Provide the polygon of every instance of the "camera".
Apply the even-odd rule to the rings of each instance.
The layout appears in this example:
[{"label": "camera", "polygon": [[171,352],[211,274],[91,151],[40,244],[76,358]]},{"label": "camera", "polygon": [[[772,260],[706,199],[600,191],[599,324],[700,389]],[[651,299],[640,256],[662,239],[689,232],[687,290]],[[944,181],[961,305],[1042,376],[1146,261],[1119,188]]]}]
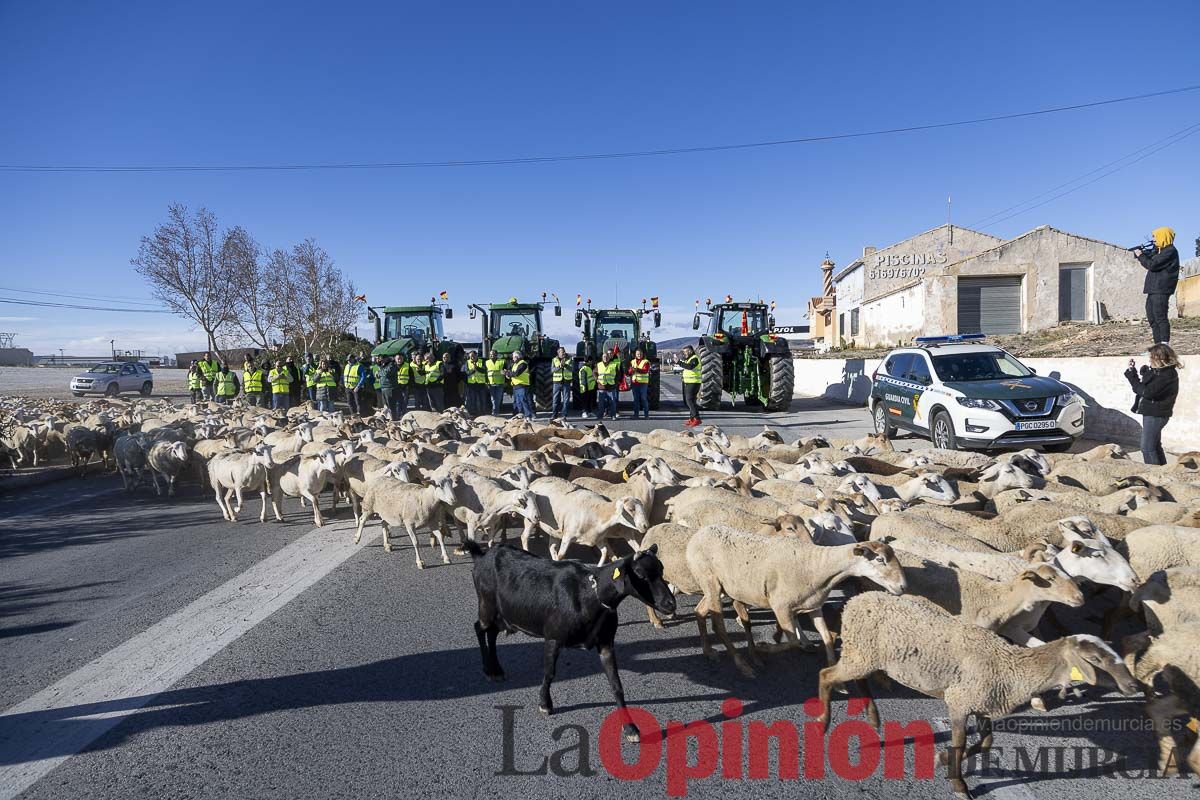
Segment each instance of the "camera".
[{"label": "camera", "polygon": [[1147,241],[1138,245],[1128,248],[1131,252],[1139,250],[1145,255],[1152,256],[1158,252],[1158,248],[1153,239],[1148,239]]}]

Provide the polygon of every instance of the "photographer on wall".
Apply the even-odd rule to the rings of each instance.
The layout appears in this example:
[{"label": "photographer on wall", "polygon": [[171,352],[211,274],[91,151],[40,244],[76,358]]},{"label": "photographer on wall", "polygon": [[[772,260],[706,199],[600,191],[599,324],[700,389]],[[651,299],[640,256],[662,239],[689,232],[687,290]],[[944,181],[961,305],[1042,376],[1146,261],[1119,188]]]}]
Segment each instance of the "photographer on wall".
[{"label": "photographer on wall", "polygon": [[1152,242],[1132,249],[1133,253],[1143,268],[1147,270],[1143,290],[1147,297],[1146,304],[1147,319],[1151,327],[1154,343],[1165,344],[1170,341],[1170,325],[1167,314],[1170,297],[1175,292],[1179,277],[1180,263],[1178,252],[1174,245],[1175,231],[1169,227],[1158,227],[1152,233]]},{"label": "photographer on wall", "polygon": [[1179,382],[1178,371],[1182,366],[1174,350],[1169,345],[1158,343],[1149,348],[1149,365],[1137,368],[1134,360],[1130,359],[1125,375],[1136,395],[1132,411],[1143,416],[1141,448],[1145,464],[1164,465],[1166,460],[1161,440],[1162,432],[1172,414],[1178,391]]}]

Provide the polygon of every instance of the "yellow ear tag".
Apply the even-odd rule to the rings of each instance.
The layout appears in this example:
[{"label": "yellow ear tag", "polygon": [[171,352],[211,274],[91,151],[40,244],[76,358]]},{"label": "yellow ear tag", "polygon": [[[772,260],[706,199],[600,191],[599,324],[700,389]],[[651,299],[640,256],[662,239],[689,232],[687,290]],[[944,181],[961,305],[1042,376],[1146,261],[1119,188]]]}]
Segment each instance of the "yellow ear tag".
[{"label": "yellow ear tag", "polygon": [[1076,667],[1071,668],[1070,676],[1072,681],[1084,682],[1085,678],[1081,671]]},{"label": "yellow ear tag", "polygon": [[621,574],[619,567],[615,568],[613,573],[612,578],[615,579],[619,578]]},{"label": "yellow ear tag", "polygon": [[622,473],[622,479],[627,482],[629,479],[628,471],[626,470],[625,469]]},{"label": "yellow ear tag", "polygon": [[1189,719],[1186,727],[1194,733],[1200,733],[1200,721],[1193,717]]}]

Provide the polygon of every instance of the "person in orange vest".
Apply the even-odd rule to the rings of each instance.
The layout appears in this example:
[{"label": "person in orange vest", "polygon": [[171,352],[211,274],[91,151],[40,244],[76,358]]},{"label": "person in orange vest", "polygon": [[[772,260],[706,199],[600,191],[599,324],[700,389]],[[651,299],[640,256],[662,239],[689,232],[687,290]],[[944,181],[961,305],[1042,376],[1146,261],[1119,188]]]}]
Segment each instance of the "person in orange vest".
[{"label": "person in orange vest", "polygon": [[644,358],[643,352],[640,348],[635,351],[634,357],[631,361],[627,371],[630,379],[634,404],[634,419],[637,418],[640,409],[644,419],[649,419],[649,389],[651,365],[650,361]]}]

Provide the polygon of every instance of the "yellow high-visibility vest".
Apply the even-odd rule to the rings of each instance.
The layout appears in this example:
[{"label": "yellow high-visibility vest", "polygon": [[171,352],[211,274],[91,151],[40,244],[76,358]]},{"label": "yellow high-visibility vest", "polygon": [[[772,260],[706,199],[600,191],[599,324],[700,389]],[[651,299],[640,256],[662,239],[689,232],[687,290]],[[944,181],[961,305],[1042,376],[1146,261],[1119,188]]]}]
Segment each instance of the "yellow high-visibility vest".
[{"label": "yellow high-visibility vest", "polygon": [[487,373],[487,383],[493,386],[504,385],[505,381],[505,377],[503,371],[505,367],[505,363],[503,359],[492,359],[488,358],[485,362]]},{"label": "yellow high-visibility vest", "polygon": [[649,367],[650,363],[647,359],[635,359],[630,363],[633,370],[631,374],[633,384],[649,384],[650,377],[648,372],[643,373],[636,370]]},{"label": "yellow high-visibility vest", "polygon": [[204,376],[198,367],[196,371],[189,371],[188,376],[188,386],[189,390],[198,390],[203,388]]},{"label": "yellow high-visibility vest", "polygon": [[442,371],[442,366],[440,360],[424,366],[424,382],[428,385],[437,385],[442,383],[443,376]]},{"label": "yellow high-visibility vest", "polygon": [[606,363],[602,361],[596,364],[596,370],[597,380],[601,388],[613,388],[617,386],[620,366],[616,359]]},{"label": "yellow high-visibility vest", "polygon": [[694,355],[689,358],[681,362],[684,368],[682,374],[682,382],[685,384],[697,384],[701,383],[701,362],[698,355]]},{"label": "yellow high-visibility vest", "polygon": [[408,385],[411,381],[411,367],[409,361],[403,361],[397,365],[396,381],[398,385]]},{"label": "yellow high-visibility vest", "polygon": [[467,384],[484,384],[487,380],[487,372],[482,364],[479,360],[471,361],[469,360],[467,364]]},{"label": "yellow high-visibility vest", "polygon": [[287,394],[289,391],[289,385],[292,381],[292,377],[286,368],[280,369],[272,369],[268,376],[268,382],[270,383],[273,394]]},{"label": "yellow high-visibility vest", "polygon": [[217,373],[215,381],[215,392],[217,396],[228,397],[232,397],[236,395],[236,382],[234,373],[227,371]]},{"label": "yellow high-visibility vest", "polygon": [[357,387],[361,365],[355,362],[345,364],[343,371],[343,384],[346,389],[352,389]]},{"label": "yellow high-visibility vest", "polygon": [[511,379],[514,386],[529,386],[531,381],[531,371],[528,367],[528,364],[524,359],[515,363],[512,368],[514,371],[522,366],[526,367],[522,373],[513,375]]},{"label": "yellow high-visibility vest", "polygon": [[594,373],[592,369],[588,364],[584,363],[579,368],[578,373],[579,385],[583,391],[590,391],[596,388],[596,382]]},{"label": "yellow high-visibility vest", "polygon": [[247,393],[261,393],[263,390],[263,372],[261,368],[257,368],[253,370],[243,370],[243,390]]},{"label": "yellow high-visibility vest", "polygon": [[414,360],[410,363],[412,375],[412,383],[419,385],[425,385],[425,377],[424,366],[419,360]]},{"label": "yellow high-visibility vest", "polygon": [[570,382],[572,372],[570,359],[562,359],[555,357],[552,361],[552,382],[557,383]]},{"label": "yellow high-visibility vest", "polygon": [[315,381],[317,386],[332,387],[336,387],[337,383],[334,370],[318,369],[314,371],[315,375]]}]

